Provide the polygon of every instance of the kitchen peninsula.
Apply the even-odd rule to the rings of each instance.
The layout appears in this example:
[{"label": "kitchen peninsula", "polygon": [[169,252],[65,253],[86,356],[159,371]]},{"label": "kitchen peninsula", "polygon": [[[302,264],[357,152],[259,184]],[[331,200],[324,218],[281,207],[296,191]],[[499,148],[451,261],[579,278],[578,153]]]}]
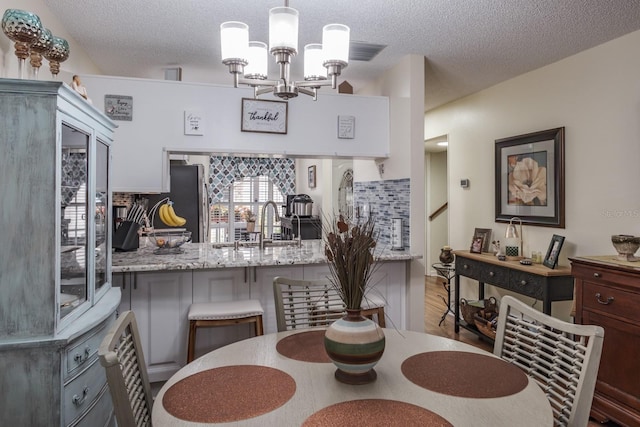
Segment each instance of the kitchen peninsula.
[{"label": "kitchen peninsula", "polygon": [[[263,317],[265,333],[277,332],[273,294],[273,278],[279,276],[311,280],[322,279],[330,275],[323,250],[324,246],[322,240],[303,240],[300,245],[257,247],[216,247],[209,243],[190,243],[183,245],[184,253],[172,255],[155,255],[152,243],[143,244],[136,252],[115,252],[112,257],[113,284],[123,289],[120,311],[131,309],[136,314],[151,382],[166,380],[185,364],[188,327],[187,313],[190,304],[194,302],[222,301],[251,298],[260,300],[265,312]],[[392,251],[388,248],[377,248],[375,256],[378,261],[372,278],[373,292],[386,300],[385,312],[388,326],[404,330],[408,322],[406,307],[408,279],[407,269],[410,261],[422,257],[411,253],[408,248],[403,251]],[[251,328],[239,326],[205,329],[199,332],[195,357],[233,341],[251,336]]]}]

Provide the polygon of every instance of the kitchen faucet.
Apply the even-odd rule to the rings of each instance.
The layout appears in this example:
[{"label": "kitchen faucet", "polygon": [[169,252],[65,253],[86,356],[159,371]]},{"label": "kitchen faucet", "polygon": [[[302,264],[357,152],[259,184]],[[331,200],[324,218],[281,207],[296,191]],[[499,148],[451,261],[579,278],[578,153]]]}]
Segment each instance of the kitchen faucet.
[{"label": "kitchen faucet", "polygon": [[[275,215],[274,219],[274,223],[279,221],[280,219],[277,206],[274,201],[267,201],[262,208],[260,225],[259,244],[260,248],[264,250],[264,242],[268,240],[264,237],[265,229],[265,215],[267,206],[271,205],[273,207]],[[270,239],[267,241],[272,241]]]},{"label": "kitchen faucet", "polygon": [[294,213],[292,216],[295,218],[297,218],[297,230],[298,234],[296,239],[295,235],[293,240],[297,242],[297,246],[300,247],[301,247],[302,244],[301,233],[300,219],[299,215]]}]

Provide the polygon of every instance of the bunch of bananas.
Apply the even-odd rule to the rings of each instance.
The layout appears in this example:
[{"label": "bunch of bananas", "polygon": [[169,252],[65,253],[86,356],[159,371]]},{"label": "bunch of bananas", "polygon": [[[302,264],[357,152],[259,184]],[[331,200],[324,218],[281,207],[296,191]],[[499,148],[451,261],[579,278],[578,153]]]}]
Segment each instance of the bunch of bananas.
[{"label": "bunch of bananas", "polygon": [[160,205],[158,209],[158,213],[161,220],[165,225],[172,227],[180,227],[186,225],[186,219],[183,218],[177,215],[175,212],[171,202],[164,204]]}]

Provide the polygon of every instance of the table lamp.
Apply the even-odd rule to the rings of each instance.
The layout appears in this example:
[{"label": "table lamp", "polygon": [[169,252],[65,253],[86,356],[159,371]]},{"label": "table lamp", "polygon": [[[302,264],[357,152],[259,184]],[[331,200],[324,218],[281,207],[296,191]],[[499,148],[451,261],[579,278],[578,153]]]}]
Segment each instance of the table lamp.
[{"label": "table lamp", "polygon": [[[505,233],[506,240],[506,244],[505,253],[508,259],[518,260],[523,258],[523,250],[522,227],[522,220],[518,217],[512,217],[510,220]],[[518,232],[515,224],[513,224],[513,220],[518,220],[520,225],[520,231]]]}]

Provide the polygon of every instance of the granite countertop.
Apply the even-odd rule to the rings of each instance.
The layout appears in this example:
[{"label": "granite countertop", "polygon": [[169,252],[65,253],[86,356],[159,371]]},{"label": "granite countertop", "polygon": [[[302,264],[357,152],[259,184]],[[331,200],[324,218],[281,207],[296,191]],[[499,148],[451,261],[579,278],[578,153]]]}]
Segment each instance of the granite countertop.
[{"label": "granite countertop", "polygon": [[[256,247],[241,247],[236,250],[232,247],[214,248],[212,244],[206,243],[188,243],[183,245],[184,252],[179,254],[158,255],[153,253],[155,248],[150,244],[144,244],[141,240],[141,246],[138,250],[129,252],[113,252],[112,257],[112,273],[128,272],[182,270],[225,268],[260,266],[317,264],[326,263],[322,240],[304,240],[301,247],[293,246],[279,246],[267,247],[262,250]],[[403,251],[393,251],[387,248],[380,248],[375,251],[375,258],[381,261],[403,261],[422,258],[422,255],[413,254],[408,247]]]}]

